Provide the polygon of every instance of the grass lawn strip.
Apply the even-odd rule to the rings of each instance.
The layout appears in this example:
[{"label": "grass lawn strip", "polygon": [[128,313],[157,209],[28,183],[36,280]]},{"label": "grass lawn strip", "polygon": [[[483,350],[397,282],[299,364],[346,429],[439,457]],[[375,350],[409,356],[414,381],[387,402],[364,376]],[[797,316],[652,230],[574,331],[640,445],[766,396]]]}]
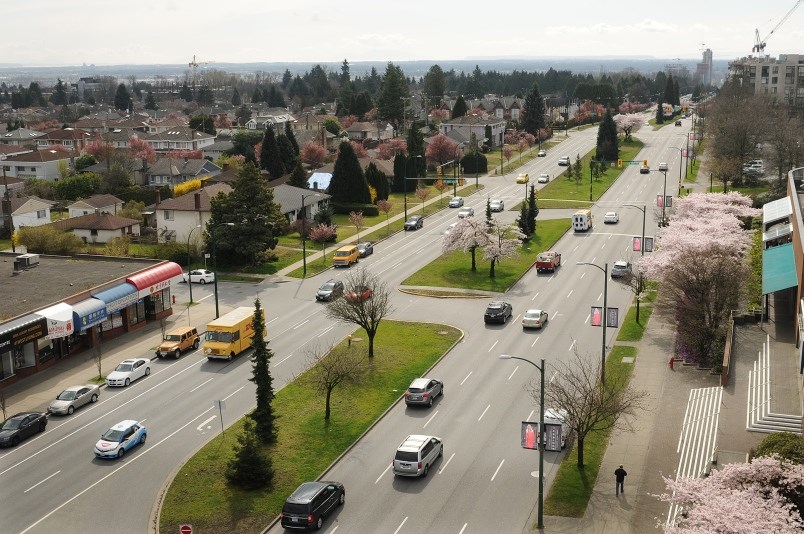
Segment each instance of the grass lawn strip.
[{"label": "grass lawn strip", "polygon": [[[284,500],[302,482],[316,479],[397,400],[413,378],[420,376],[428,369],[460,339],[462,333],[453,327],[423,323],[406,323],[385,320],[379,330],[375,342],[375,357],[372,369],[360,385],[348,385],[333,391],[332,416],[328,425],[323,420],[324,402],[306,373],[277,392],[273,406],[278,418],[278,443],[268,448],[276,475],[271,490],[249,492],[230,487],[225,478],[226,466],[242,427],[241,419],[198,451],[177,473],[166,493],[160,517],[161,532],[176,532],[181,524],[191,522],[198,531],[209,533],[258,532],[279,514]],[[355,340],[366,336],[361,329],[353,333],[352,350],[366,350],[366,344]]]},{"label": "grass lawn strip", "polygon": [[636,305],[630,307],[625,317],[616,341],[623,341],[634,342],[638,341],[642,338],[646,326],[653,310],[652,306],[645,306],[643,302],[640,306],[640,322],[636,323]]}]

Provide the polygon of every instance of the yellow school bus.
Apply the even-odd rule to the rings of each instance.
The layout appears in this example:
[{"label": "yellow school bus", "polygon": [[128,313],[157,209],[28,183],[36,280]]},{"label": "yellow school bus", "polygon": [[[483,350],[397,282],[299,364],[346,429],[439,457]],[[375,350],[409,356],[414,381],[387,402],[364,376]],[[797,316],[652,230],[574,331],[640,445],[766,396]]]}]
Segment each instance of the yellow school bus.
[{"label": "yellow school bus", "polygon": [[[231,361],[234,357],[250,347],[254,333],[253,326],[254,308],[246,307],[239,307],[213,321],[208,324],[205,336],[204,353],[209,360],[218,359],[224,359]],[[263,309],[263,331],[265,333],[265,319]]]}]

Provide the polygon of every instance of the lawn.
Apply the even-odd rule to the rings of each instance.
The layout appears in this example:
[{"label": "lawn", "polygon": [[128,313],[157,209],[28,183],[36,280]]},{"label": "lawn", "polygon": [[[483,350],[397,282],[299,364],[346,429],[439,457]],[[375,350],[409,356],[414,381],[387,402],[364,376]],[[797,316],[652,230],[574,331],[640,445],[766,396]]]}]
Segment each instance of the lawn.
[{"label": "lawn", "polygon": [[[275,473],[273,487],[263,491],[243,491],[229,485],[225,477],[225,470],[242,427],[242,420],[231,426],[224,435],[215,438],[190,459],[177,473],[165,495],[160,518],[161,532],[177,532],[180,525],[191,521],[196,530],[205,533],[258,532],[280,513],[284,500],[302,482],[315,479],[397,400],[413,378],[420,376],[460,339],[461,331],[445,325],[383,321],[375,340],[375,358],[368,375],[359,386],[344,385],[333,392],[332,416],[328,424],[323,420],[324,402],[306,373],[277,392],[273,405],[278,421],[278,439],[274,446],[266,448],[270,455]],[[353,342],[351,349],[339,345],[339,350],[367,350],[365,344]],[[355,338],[364,337],[364,332],[360,329],[353,334]]]},{"label": "lawn", "polygon": [[[589,165],[595,150],[591,150],[581,158],[583,173],[580,183],[566,176],[566,168],[542,189],[538,191],[538,204],[540,209],[583,208],[589,207],[591,201],[597,201],[619,177],[626,167],[625,164],[621,170],[615,166],[608,168],[603,176],[593,181],[590,176]],[[619,155],[623,161],[634,160],[644,145],[640,140],[636,139],[630,142],[621,142]],[[574,168],[575,160],[570,159]]]},{"label": "lawn", "polygon": [[630,307],[624,319],[616,341],[631,341],[635,342],[641,340],[644,333],[645,328],[653,310],[652,306],[645,306],[644,304],[640,306],[640,323],[636,322],[636,305]]},{"label": "lawn", "polygon": [[439,287],[451,287],[502,292],[507,290],[526,272],[532,267],[537,254],[552,247],[571,227],[571,221],[567,219],[538,221],[536,232],[530,242],[526,242],[520,249],[520,256],[495,265],[495,278],[489,278],[489,262],[483,259],[483,250],[476,251],[477,271],[471,271],[471,254],[467,252],[457,251],[441,256],[403,281],[401,285]]},{"label": "lawn", "polygon": [[[585,511],[597,478],[601,463],[607,447],[611,430],[588,433],[584,445],[584,457],[585,467],[581,470],[577,465],[577,441],[574,440],[571,448],[567,450],[545,502],[545,515],[572,517],[582,517]],[[607,380],[622,379],[629,382],[635,363],[622,363],[622,357],[637,357],[636,347],[624,346],[614,346],[607,359],[606,366]]]}]

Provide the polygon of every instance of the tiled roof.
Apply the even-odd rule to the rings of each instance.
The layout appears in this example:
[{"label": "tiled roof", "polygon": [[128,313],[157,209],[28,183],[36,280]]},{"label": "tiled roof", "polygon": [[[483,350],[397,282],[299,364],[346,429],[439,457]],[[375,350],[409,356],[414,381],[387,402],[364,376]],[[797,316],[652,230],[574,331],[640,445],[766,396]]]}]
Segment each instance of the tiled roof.
[{"label": "tiled roof", "polygon": [[22,128],[3,133],[0,139],[8,140],[23,141],[33,140],[43,136],[45,133],[39,131]]},{"label": "tiled roof", "polygon": [[190,141],[204,139],[215,138],[215,136],[202,131],[192,130],[191,128],[184,126],[179,127],[173,127],[162,132],[149,134],[145,139],[147,140],[170,141]]},{"label": "tiled roof", "polygon": [[199,193],[200,207],[200,211],[207,212],[211,210],[211,204],[210,199],[220,193],[227,194],[232,191],[232,187],[227,184],[220,183],[210,185],[200,189],[175,198],[168,199],[157,205],[155,209],[162,210],[189,211],[198,211],[195,202],[195,195]]},{"label": "tiled roof", "polygon": [[123,201],[115,196],[110,194],[98,194],[87,198],[79,200],[67,207],[70,208],[79,208],[84,206],[97,209],[98,208],[103,208],[122,203]]},{"label": "tiled roof", "polygon": [[77,229],[88,230],[117,230],[137,224],[142,224],[140,220],[121,217],[110,214],[93,214],[95,213],[64,219],[50,224],[59,230],[64,231]]},{"label": "tiled roof", "polygon": [[203,174],[205,168],[212,169],[208,172],[214,173],[216,169],[220,169],[215,164],[205,159],[193,159],[165,158],[161,158],[148,168],[147,174],[159,176],[195,176],[199,174]]},{"label": "tiled roof", "polygon": [[305,205],[308,206],[330,198],[330,195],[296,187],[284,184],[272,188],[274,196],[274,200],[280,207],[283,214],[299,210],[302,204],[302,195],[305,195]]},{"label": "tiled roof", "polygon": [[66,129],[61,129],[48,131],[45,135],[45,138],[49,140],[73,140],[84,139],[89,140],[94,136],[89,132],[79,129],[68,128]]},{"label": "tiled roof", "polygon": [[7,157],[6,162],[29,162],[33,163],[55,161],[63,159],[69,159],[70,157],[69,153],[59,150],[47,149],[43,149]]}]

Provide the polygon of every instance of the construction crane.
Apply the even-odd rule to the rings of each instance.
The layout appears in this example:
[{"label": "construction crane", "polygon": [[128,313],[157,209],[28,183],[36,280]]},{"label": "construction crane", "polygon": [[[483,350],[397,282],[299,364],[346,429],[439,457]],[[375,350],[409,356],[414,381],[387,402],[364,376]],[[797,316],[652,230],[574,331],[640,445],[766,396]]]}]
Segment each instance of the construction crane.
[{"label": "construction crane", "polygon": [[795,4],[767,35],[764,39],[760,39],[760,35],[758,27],[755,31],[755,43],[752,50],[754,52],[762,54],[766,46],[766,42],[771,36],[789,17],[804,1],[804,0],[798,0]]},{"label": "construction crane", "polygon": [[200,62],[196,61],[196,57],[194,54],[192,61],[188,63],[188,67],[192,68],[192,81],[195,86],[197,79],[197,69],[199,65],[203,65],[208,64],[215,63],[215,61],[202,61]]}]

